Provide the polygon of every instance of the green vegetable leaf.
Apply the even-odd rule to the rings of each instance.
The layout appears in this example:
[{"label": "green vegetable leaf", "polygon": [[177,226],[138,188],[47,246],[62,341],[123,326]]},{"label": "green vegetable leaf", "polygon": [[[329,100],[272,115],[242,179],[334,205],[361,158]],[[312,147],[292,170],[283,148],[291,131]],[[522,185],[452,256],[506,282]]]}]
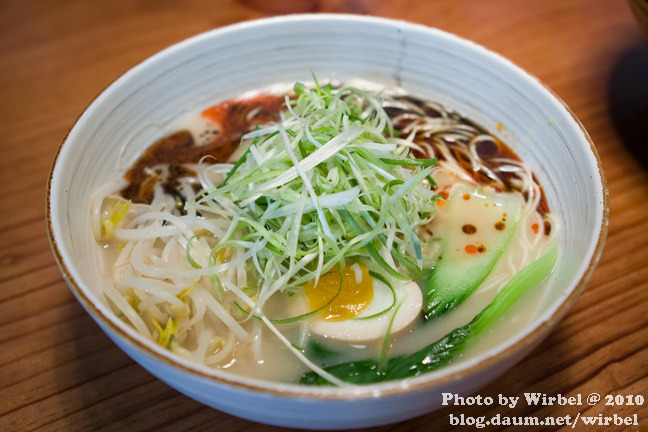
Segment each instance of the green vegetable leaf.
[{"label": "green vegetable leaf", "polygon": [[[335,365],[324,370],[346,382],[358,384],[400,379],[419,375],[442,367],[454,359],[497,321],[503,318],[506,313],[527,291],[536,286],[548,276],[554,267],[558,256],[558,250],[555,246],[552,250],[520,271],[505,285],[492,302],[471,321],[467,324],[452,331],[439,340],[410,355],[404,355],[390,358],[385,369],[379,368],[380,360],[369,359]],[[313,372],[302,375],[299,383],[314,385],[329,385],[328,381]]]}]

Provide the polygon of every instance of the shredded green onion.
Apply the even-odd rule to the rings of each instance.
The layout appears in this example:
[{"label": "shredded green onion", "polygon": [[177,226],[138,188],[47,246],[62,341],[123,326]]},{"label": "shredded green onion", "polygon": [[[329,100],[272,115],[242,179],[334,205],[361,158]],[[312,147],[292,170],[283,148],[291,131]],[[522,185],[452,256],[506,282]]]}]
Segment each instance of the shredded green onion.
[{"label": "shredded green onion", "polygon": [[[343,280],[341,270],[338,268],[337,270],[340,274],[338,289],[335,295],[319,308],[296,316],[278,319],[268,319],[275,324],[287,324],[297,322],[312,317],[328,308],[338,297],[342,291],[342,284]],[[257,319],[261,319],[261,318],[248,312],[240,305],[236,302],[234,302],[235,306],[243,313],[247,316]],[[371,317],[374,317],[380,315],[390,309],[390,308]],[[391,288],[395,300],[395,293],[389,284],[390,290]]]},{"label": "shredded green onion", "polygon": [[[434,215],[435,194],[423,182],[435,168],[436,159],[417,159],[410,156],[410,148],[394,135],[388,116],[376,98],[361,90],[350,87],[340,89],[317,83],[313,90],[299,83],[294,86],[295,99],[286,98],[287,110],[280,124],[259,129],[247,135],[255,140],[239,160],[231,167],[223,184],[204,190],[186,204],[187,210],[208,210],[230,219],[230,227],[219,241],[220,245],[241,241],[248,245],[265,242],[245,265],[245,270],[255,272],[260,296],[268,298],[272,291],[298,288],[311,279],[316,279],[351,257],[372,260],[375,268],[394,278],[404,280],[418,276],[424,265],[421,240],[416,235],[417,228],[430,222]],[[187,257],[195,268],[195,261],[190,257],[187,244]],[[394,239],[390,244],[385,243],[387,238]]]},{"label": "shredded green onion", "polygon": [[[383,315],[389,311],[395,306],[397,301],[396,292],[389,280],[381,274],[370,270],[368,270],[369,275],[385,284],[390,290],[392,295],[392,301],[391,305],[384,309],[374,314],[368,316],[360,317],[355,317],[351,319],[358,320],[367,320],[376,318]],[[390,327],[391,329],[391,322]]]}]

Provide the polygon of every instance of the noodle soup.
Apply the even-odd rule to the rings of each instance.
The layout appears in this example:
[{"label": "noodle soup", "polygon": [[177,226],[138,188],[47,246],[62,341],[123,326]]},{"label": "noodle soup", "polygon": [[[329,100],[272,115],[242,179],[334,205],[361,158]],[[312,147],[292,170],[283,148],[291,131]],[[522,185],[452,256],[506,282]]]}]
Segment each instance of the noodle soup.
[{"label": "noodle soup", "polygon": [[[288,382],[345,385],[414,376],[474,354],[506,337],[506,326],[519,326],[530,318],[542,295],[541,282],[554,264],[544,262],[554,249],[558,226],[531,168],[494,136],[447,107],[395,91],[373,91],[318,83],[310,87],[298,84],[286,94],[265,93],[225,102],[179,121],[178,131],[153,144],[129,170],[121,187],[99,191],[93,202],[93,227],[96,241],[106,246],[105,263],[112,282],[104,287],[104,294],[116,313],[145,337],[189,360],[252,377]],[[503,304],[498,293],[509,292],[512,280],[529,286],[520,305]]]}]

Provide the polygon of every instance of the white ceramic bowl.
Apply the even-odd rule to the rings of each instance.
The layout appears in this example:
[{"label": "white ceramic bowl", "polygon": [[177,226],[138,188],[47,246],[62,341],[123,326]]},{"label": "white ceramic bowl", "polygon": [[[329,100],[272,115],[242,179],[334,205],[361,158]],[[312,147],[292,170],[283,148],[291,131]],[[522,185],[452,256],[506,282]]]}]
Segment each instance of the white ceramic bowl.
[{"label": "white ceramic bowl", "polygon": [[[536,346],[578,297],[590,277],[600,255],[607,230],[607,194],[604,176],[593,144],[579,121],[549,89],[507,60],[475,44],[442,31],[398,21],[355,15],[297,15],[247,22],[204,33],[166,49],[126,73],[96,98],[75,124],[56,156],[48,187],[48,230],[54,254],[74,295],[116,344],[157,377],[194,399],[231,414],[264,423],[305,428],[354,428],[385,424],[411,418],[439,408],[443,391],[468,395],[500,375]],[[506,342],[471,360],[411,380],[347,389],[305,387],[248,379],[188,363],[142,338],[114,316],[98,289],[103,276],[98,271],[99,248],[91,233],[89,205],[92,193],[106,182],[118,178],[146,147],[170,131],[166,125],[178,116],[271,84],[310,80],[311,74],[343,80],[358,78],[401,87],[419,97],[445,103],[499,135],[533,167],[562,226],[560,238],[561,259],[550,284],[551,296],[532,323],[516,332]]]}]

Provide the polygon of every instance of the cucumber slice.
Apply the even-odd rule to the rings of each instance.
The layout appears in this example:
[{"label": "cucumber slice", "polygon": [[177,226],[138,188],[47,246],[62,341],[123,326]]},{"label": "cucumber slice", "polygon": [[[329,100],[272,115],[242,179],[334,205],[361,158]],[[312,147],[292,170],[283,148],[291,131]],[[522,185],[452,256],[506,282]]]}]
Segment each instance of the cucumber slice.
[{"label": "cucumber slice", "polygon": [[422,284],[424,317],[429,320],[440,316],[453,309],[466,299],[483,281],[491,271],[510,242],[519,224],[521,217],[524,200],[519,193],[504,193],[486,192],[481,188],[458,184],[451,190],[447,206],[438,209],[437,214],[439,220],[433,230],[441,229],[443,233],[441,241],[441,255],[437,264]]}]

